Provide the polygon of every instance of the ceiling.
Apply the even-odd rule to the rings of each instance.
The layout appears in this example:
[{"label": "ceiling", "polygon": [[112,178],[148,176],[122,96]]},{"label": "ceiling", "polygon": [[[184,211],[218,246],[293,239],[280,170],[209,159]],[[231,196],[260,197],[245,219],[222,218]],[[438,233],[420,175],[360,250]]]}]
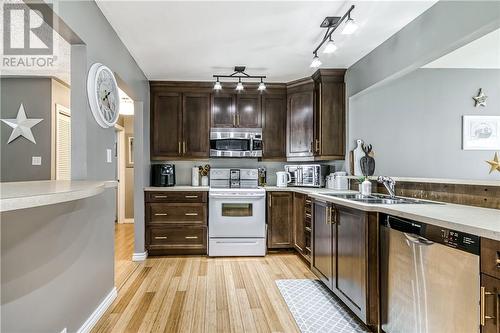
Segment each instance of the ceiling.
[{"label": "ceiling", "polygon": [[152,80],[212,80],[212,74],[230,74],[235,65],[246,65],[248,74],[261,74],[269,76],[267,82],[286,82],[309,75],[315,70],[309,68],[313,50],[320,41],[325,31],[319,27],[325,16],[342,16],[352,3],[357,6],[351,14],[360,27],[354,35],[348,36],[335,32],[333,36],[339,48],[336,53],[328,56],[319,53],[324,68],[347,68],[361,58],[433,5],[437,1],[325,1],[321,2],[305,1],[224,1],[220,2],[130,1],[116,1],[96,0],[97,4],[148,78]]},{"label": "ceiling", "polygon": [[500,69],[500,29],[499,29],[485,35],[462,47],[424,66],[424,68],[463,68],[486,69]]}]

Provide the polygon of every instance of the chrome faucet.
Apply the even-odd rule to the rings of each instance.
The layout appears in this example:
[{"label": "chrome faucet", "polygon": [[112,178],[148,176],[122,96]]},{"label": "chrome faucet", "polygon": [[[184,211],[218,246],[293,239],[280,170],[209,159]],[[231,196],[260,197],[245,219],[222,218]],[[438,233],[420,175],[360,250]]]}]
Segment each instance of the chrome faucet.
[{"label": "chrome faucet", "polygon": [[378,182],[383,184],[389,193],[390,197],[393,198],[395,197],[396,193],[395,194],[395,189],[396,181],[390,177],[384,176],[379,176],[377,180]]}]

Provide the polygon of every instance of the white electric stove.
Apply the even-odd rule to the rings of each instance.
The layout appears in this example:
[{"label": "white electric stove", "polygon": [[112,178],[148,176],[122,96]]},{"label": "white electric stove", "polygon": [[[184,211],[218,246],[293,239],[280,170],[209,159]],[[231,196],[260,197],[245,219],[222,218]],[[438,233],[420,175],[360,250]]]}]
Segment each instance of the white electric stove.
[{"label": "white electric stove", "polygon": [[[235,169],[214,169],[214,175],[209,192],[209,219],[208,236],[209,240],[208,249],[209,256],[264,256],[266,252],[265,190],[256,187],[257,181],[251,188],[231,187],[226,186],[241,186],[236,180]],[[257,169],[237,169],[241,175],[246,174],[247,181],[251,180],[249,176],[257,175]],[[225,176],[231,174],[229,185],[222,181]],[[218,187],[211,186],[216,183]]]}]

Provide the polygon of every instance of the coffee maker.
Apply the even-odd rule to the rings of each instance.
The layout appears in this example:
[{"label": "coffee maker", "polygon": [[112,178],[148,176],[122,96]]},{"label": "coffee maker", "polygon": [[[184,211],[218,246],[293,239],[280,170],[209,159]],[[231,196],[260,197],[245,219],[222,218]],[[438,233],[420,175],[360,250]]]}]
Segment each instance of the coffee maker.
[{"label": "coffee maker", "polygon": [[162,187],[175,186],[176,181],[175,180],[175,165],[171,164],[153,164],[151,167],[151,185],[154,186]]}]

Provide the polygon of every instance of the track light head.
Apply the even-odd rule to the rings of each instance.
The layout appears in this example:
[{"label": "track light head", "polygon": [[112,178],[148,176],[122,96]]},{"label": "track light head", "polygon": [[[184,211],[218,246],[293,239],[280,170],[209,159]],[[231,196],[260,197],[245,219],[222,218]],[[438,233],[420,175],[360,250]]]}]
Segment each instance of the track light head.
[{"label": "track light head", "polygon": [[321,62],[319,58],[316,53],[315,53],[312,61],[310,65],[311,68],[316,68],[320,67],[322,63]]},{"label": "track light head", "polygon": [[217,91],[222,89],[222,87],[221,82],[220,84],[218,77],[217,80],[214,85],[213,89]]},{"label": "track light head", "polygon": [[349,13],[349,15],[345,25],[341,33],[341,34],[348,35],[353,34],[358,28],[358,26],[351,17]]},{"label": "track light head", "polygon": [[330,38],[325,47],[323,51],[323,53],[328,54],[334,53],[337,49],[337,47],[334,42],[331,38],[331,35]]},{"label": "track light head", "polygon": [[244,87],[241,81],[241,78],[240,78],[238,83],[236,87],[237,92],[238,91],[240,91],[244,90]]},{"label": "track light head", "polygon": [[263,81],[262,82],[262,78],[261,81],[258,87],[258,91],[262,91],[266,90],[266,87]]}]

